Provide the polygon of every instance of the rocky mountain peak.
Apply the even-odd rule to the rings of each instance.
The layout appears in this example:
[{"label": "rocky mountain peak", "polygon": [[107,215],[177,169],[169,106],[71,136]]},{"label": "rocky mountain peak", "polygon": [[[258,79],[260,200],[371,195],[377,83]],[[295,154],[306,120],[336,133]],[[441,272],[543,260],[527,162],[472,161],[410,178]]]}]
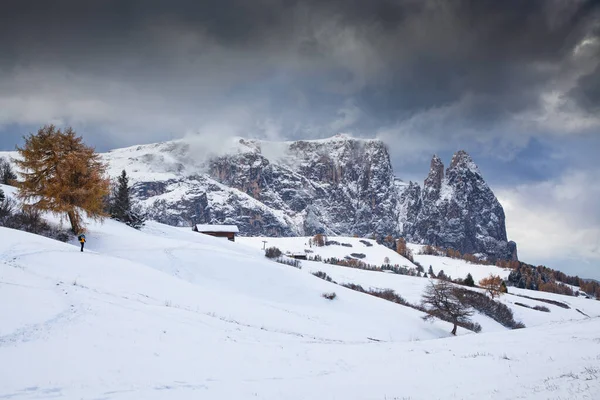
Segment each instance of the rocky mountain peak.
[{"label": "rocky mountain peak", "polygon": [[446,172],[448,175],[448,172],[453,171],[465,170],[470,171],[476,174],[481,175],[479,169],[468,153],[464,150],[460,150],[454,154],[451,161],[447,171]]},{"label": "rocky mountain peak", "polygon": [[431,161],[430,166],[430,170],[428,175],[424,182],[424,195],[427,199],[431,200],[435,200],[439,198],[442,185],[444,178],[444,165],[441,159],[436,155],[434,155]]},{"label": "rocky mountain peak", "polygon": [[[477,166],[472,159],[465,151],[461,150],[454,155],[444,175],[443,163],[437,156],[433,157],[429,174],[425,181],[420,199],[408,199],[409,193],[401,201],[412,206],[403,205],[406,215],[403,232],[409,241],[459,250],[462,253],[480,254],[495,258],[510,259],[516,257],[516,244],[507,242],[504,211],[501,205],[483,178]],[[413,196],[418,192],[413,190]]]},{"label": "rocky mountain peak", "polygon": [[192,223],[225,223],[238,225],[242,235],[282,236],[309,235],[317,233],[384,237],[388,235],[403,236],[409,241],[453,248],[462,252],[485,254],[492,257],[508,258],[516,256],[516,245],[508,247],[502,208],[469,155],[463,151],[456,152],[447,170],[439,156],[432,156],[429,173],[422,188],[418,183],[405,183],[395,177],[387,147],[381,140],[352,138],[345,134],[326,139],[279,142],[233,138],[205,149],[199,140],[183,140],[116,150],[104,155],[113,176],[125,168],[131,176],[135,194],[149,212],[151,218],[173,225],[188,226]]}]

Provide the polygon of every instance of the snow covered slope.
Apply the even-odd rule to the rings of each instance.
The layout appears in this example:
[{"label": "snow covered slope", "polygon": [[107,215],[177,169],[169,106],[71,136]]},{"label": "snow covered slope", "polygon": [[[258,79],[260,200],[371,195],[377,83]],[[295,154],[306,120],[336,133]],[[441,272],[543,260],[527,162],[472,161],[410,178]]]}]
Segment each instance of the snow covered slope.
[{"label": "snow covered slope", "polygon": [[[102,224],[91,224],[85,253],[74,243],[63,243],[26,233],[0,227],[0,399],[220,399],[432,399],[594,398],[600,391],[596,355],[600,355],[599,318],[578,321],[545,323],[543,327],[476,335],[460,330],[461,336],[449,338],[450,325],[444,322],[423,322],[420,312],[323,281],[309,274],[308,266],[301,270],[266,260],[260,249],[152,222],[140,232],[110,220]],[[338,294],[334,301],[325,300],[321,294],[334,291]],[[371,271],[372,276],[397,277]]]},{"label": "snow covered slope", "polygon": [[[517,321],[522,321],[527,327],[563,321],[587,319],[586,315],[593,317],[600,317],[600,301],[509,287],[509,294],[501,297],[500,301],[507,305],[513,312]],[[242,238],[237,241],[258,250],[262,248],[263,240],[267,241],[266,246],[275,246],[284,252],[302,253],[307,249],[312,251],[311,255],[319,255],[324,259],[333,257],[343,259],[352,253],[363,253],[367,256],[361,260],[379,267],[387,256],[391,263],[410,268],[416,266],[394,251],[371,240],[366,240],[373,245],[369,247],[362,243],[365,239],[343,237],[328,237],[329,240],[352,244],[352,248],[335,245],[321,247],[309,246],[307,238]],[[370,271],[333,265],[320,262],[302,261],[303,271],[310,272],[324,271],[336,282],[357,284],[366,288],[391,289],[413,304],[419,304],[424,291],[431,281],[422,277],[415,277],[379,271]],[[418,251],[421,246],[409,244],[409,248],[413,249],[415,254],[414,258],[427,270],[431,266],[435,274],[443,271],[454,278],[464,278],[470,272],[476,282],[490,274],[499,275],[503,278],[508,277],[509,271],[498,267],[469,263],[463,260],[427,255],[419,255]],[[507,329],[487,316],[476,314],[473,319],[481,325],[484,332],[504,330]],[[569,305],[569,309],[544,302],[525,298],[518,295],[557,301]],[[544,312],[520,306],[514,303],[524,304],[532,307],[545,305],[551,312]]]},{"label": "snow covered slope", "polygon": [[[242,246],[152,223],[146,232],[136,232],[109,221],[103,226],[94,226],[89,239],[90,251],[81,254],[76,247],[21,232],[0,229],[0,321],[0,398],[115,399],[288,399],[483,398],[511,399],[519,397],[546,399],[550,396],[576,399],[591,398],[600,390],[600,383],[592,374],[598,362],[592,357],[600,352],[597,334],[600,324],[597,319],[496,334],[467,335],[446,340],[421,340],[445,335],[443,323],[431,325],[413,317],[413,311],[375,298],[336,287],[299,270],[256,258]],[[334,289],[339,295],[333,303],[320,297],[321,291]],[[466,374],[471,377],[469,385],[457,385]],[[114,256],[104,252],[114,248]],[[427,384],[435,376],[436,385]]]}]

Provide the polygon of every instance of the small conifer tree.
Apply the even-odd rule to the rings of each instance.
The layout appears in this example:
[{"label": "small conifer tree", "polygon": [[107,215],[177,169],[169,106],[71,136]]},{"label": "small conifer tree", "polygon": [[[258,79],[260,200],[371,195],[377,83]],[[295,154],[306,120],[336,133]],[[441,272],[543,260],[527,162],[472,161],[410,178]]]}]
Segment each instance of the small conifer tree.
[{"label": "small conifer tree", "polygon": [[6,185],[14,185],[17,178],[17,176],[13,170],[11,165],[5,158],[0,158],[0,183]]},{"label": "small conifer tree", "polygon": [[465,277],[464,284],[467,286],[474,287],[475,285],[474,279],[470,273],[468,273],[466,279]]},{"label": "small conifer tree", "polygon": [[124,169],[121,174],[117,179],[116,185],[113,188],[109,206],[109,210],[111,218],[123,222],[132,227],[138,229],[144,225],[145,220],[145,216],[138,206],[131,200],[131,189],[129,185],[129,177]]}]

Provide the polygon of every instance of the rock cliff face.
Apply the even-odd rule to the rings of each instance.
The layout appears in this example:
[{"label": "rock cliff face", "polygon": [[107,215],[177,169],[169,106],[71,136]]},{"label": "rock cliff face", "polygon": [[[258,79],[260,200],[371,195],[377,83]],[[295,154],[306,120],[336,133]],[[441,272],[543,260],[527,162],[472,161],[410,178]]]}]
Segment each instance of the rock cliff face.
[{"label": "rock cliff face", "polygon": [[438,156],[432,159],[430,172],[422,189],[416,182],[407,184],[395,178],[386,146],[379,140],[352,139],[342,134],[329,139],[308,141],[276,142],[236,139],[226,150],[216,154],[200,154],[197,147],[184,140],[115,150],[104,155],[110,167],[109,173],[115,176],[125,168],[134,183],[134,193],[146,208],[153,219],[173,225],[189,226],[193,223],[216,223],[237,224],[242,235],[286,236],[314,234],[376,236],[406,236],[409,241],[456,248],[462,252],[479,253],[505,258],[510,256],[506,239],[503,210],[469,156],[463,152],[456,153],[447,171]]},{"label": "rock cliff face", "polygon": [[433,157],[429,174],[424,183],[423,191],[406,192],[403,201],[415,205],[407,210],[403,232],[408,241],[457,249],[463,253],[480,254],[501,258],[516,259],[516,244],[510,246],[507,240],[504,211],[501,205],[483,178],[477,166],[466,152],[460,151],[454,155],[448,168],[444,171],[444,165],[437,155]]}]

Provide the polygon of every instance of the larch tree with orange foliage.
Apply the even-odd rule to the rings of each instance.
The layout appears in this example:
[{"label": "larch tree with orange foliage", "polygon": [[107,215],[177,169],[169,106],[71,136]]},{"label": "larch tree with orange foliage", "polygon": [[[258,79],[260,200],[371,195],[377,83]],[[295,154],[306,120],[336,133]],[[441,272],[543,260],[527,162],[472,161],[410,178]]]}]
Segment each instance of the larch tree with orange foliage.
[{"label": "larch tree with orange foliage", "polygon": [[487,293],[489,293],[491,298],[494,299],[496,296],[500,296],[503,292],[502,287],[503,281],[501,277],[496,275],[489,274],[491,275],[479,281],[479,286],[485,289]]},{"label": "larch tree with orange foliage", "polygon": [[30,207],[42,211],[47,211],[68,218],[73,233],[77,234],[84,229],[82,218],[83,214],[92,219],[99,220],[107,216],[104,211],[104,200],[109,193],[110,181],[105,176],[106,166],[92,147],[87,146],[71,127],[61,130],[52,125],[47,125],[25,138],[25,143],[22,148],[17,147],[20,157],[16,162],[19,168],[23,181],[19,183],[19,197],[28,202]]}]

